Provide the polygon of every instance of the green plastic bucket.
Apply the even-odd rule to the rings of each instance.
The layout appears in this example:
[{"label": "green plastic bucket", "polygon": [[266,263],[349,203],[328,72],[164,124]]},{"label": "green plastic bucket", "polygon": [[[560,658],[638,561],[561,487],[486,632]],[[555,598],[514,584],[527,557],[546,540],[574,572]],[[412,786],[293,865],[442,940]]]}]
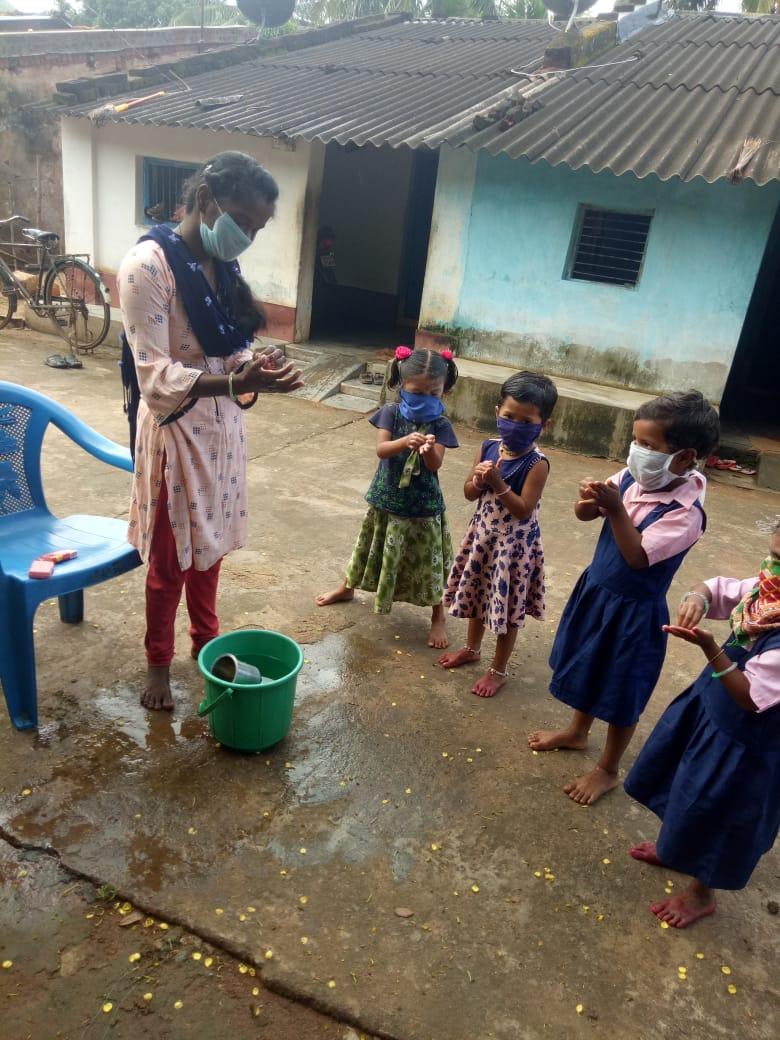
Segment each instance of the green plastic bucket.
[{"label": "green plastic bucket", "polygon": [[[205,681],[205,697],[198,709],[198,716],[208,716],[212,736],[223,745],[245,752],[257,752],[276,744],[286,736],[292,719],[297,677],[303,663],[303,653],[295,641],[280,633],[266,630],[244,629],[218,636],[203,647],[198,658],[198,665]],[[264,680],[259,684],[233,685],[211,673],[211,668],[221,655],[232,653],[237,659],[258,668]]]}]

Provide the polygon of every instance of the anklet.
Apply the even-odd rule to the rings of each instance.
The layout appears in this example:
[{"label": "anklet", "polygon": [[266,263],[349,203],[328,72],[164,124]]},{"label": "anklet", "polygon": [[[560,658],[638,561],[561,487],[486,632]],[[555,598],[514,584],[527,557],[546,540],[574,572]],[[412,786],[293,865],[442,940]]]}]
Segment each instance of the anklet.
[{"label": "anklet", "polygon": [[476,657],[481,657],[481,649],[474,649],[467,645],[463,645],[462,649],[470,653]]},{"label": "anklet", "polygon": [[494,676],[502,678],[507,678],[508,674],[508,670],[503,672],[496,669],[492,667],[489,668],[489,673]]}]

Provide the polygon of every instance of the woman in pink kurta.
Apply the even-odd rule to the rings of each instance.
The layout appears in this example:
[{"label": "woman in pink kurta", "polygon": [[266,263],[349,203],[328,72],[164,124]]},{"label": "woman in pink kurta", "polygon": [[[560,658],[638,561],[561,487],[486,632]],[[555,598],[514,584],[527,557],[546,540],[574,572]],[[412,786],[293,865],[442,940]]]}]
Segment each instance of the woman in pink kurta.
[{"label": "woman in pink kurta", "polygon": [[301,384],[291,365],[279,368],[280,352],[253,354],[249,345],[263,320],[234,261],[273,215],[278,189],[273,179],[251,156],[225,151],[210,161],[185,185],[185,215],[174,232],[166,226],[151,229],[125,257],[117,278],[125,333],[133,355],[141,399],[138,405],[134,474],[128,538],[148,563],[146,601],[148,678],[141,702],[150,709],[173,709],[169,673],[174,651],[174,623],[183,588],[186,592],[193,657],[220,630],[215,606],[219,571],[223,556],[244,543],[248,524],[244,411],[263,389],[290,390]]}]

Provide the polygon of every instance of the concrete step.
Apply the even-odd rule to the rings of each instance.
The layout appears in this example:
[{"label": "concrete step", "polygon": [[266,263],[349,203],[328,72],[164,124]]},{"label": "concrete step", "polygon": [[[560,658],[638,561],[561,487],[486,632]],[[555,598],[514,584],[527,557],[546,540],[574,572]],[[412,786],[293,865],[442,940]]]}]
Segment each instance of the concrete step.
[{"label": "concrete step", "polygon": [[371,384],[365,384],[359,379],[343,381],[340,387],[340,393],[351,396],[364,398],[377,404],[381,401],[382,386]]},{"label": "concrete step", "polygon": [[350,411],[362,414],[367,414],[376,410],[376,402],[365,398],[343,393],[336,393],[322,400],[322,404],[326,405],[333,408]]},{"label": "concrete step", "polygon": [[284,344],[282,348],[286,356],[290,359],[300,363],[311,363],[320,359],[323,355],[319,351],[296,344],[289,344]]},{"label": "concrete step", "polygon": [[362,369],[361,363],[353,357],[336,354],[323,354],[308,364],[305,371],[305,377],[306,385],[299,390],[293,392],[293,396],[314,401],[321,401],[339,392],[342,383],[356,376]]}]

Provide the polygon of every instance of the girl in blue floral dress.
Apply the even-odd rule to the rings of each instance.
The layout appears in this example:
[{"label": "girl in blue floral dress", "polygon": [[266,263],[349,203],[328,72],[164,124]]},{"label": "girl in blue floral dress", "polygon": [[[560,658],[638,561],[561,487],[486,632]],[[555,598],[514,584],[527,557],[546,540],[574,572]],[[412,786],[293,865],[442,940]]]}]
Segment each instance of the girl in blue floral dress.
[{"label": "girl in blue floral dress", "polygon": [[355,588],[376,592],[374,611],[389,614],[393,602],[400,601],[433,608],[428,645],[445,649],[447,642],[442,595],[452,560],[452,547],[438,475],[447,448],[459,447],[449,420],[445,416],[441,396],[454,386],[458,374],[451,353],[398,347],[388,383],[389,388],[400,387],[399,402],[383,406],[370,420],[377,430],[378,467],[366,496],[369,507],[343,581],[336,589],[315,598],[319,607],[353,599]]},{"label": "girl in blue floral dress", "polygon": [[480,661],[482,638],[487,627],[498,636],[491,667],[470,691],[481,697],[493,697],[507,682],[507,666],[519,631],[528,615],[543,620],[545,607],[544,556],[539,525],[539,505],[549,471],[549,462],[535,444],[549,420],[558,397],[554,384],[545,376],[523,371],[504,382],[495,414],[500,438],[484,440],[464,489],[466,499],[479,502],[450,573],[444,599],[451,615],[469,620],[467,643],[460,650],[442,655],[438,663],[447,670]]}]

